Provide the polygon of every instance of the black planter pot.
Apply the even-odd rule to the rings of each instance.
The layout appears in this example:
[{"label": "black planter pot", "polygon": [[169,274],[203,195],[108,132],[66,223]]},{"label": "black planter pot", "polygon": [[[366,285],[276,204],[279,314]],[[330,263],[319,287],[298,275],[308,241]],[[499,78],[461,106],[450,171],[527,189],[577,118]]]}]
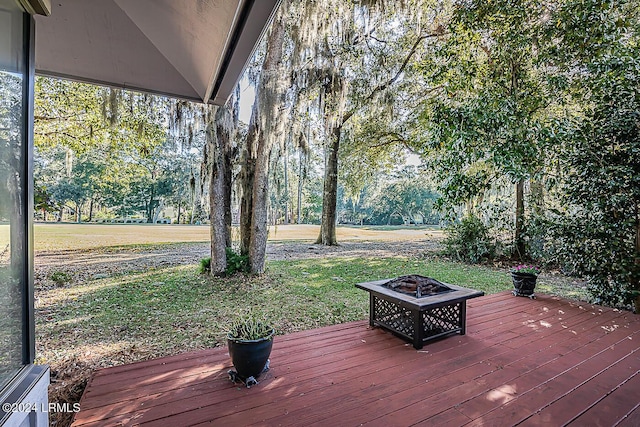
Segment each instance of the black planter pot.
[{"label": "black planter pot", "polygon": [[534,291],[536,284],[537,276],[532,274],[526,273],[522,273],[512,272],[512,278],[514,287],[513,294],[517,296],[524,296],[532,298],[535,298]]},{"label": "black planter pot", "polygon": [[244,382],[247,388],[258,383],[257,378],[261,374],[269,369],[269,358],[272,348],[275,332],[273,329],[268,336],[257,340],[239,340],[227,337],[228,349],[232,362],[236,370],[229,372],[230,379],[234,382],[238,380]]}]

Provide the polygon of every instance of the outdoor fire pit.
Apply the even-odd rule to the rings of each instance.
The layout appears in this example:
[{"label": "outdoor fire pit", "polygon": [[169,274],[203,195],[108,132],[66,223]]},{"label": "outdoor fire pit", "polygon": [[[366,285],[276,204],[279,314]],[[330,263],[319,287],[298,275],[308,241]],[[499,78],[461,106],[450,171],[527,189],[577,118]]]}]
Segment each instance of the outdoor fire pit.
[{"label": "outdoor fire pit", "polygon": [[484,292],[449,284],[442,283],[432,278],[416,275],[409,275],[396,278],[356,284],[358,288],[366,290],[370,293],[370,325],[382,327],[410,341],[416,349],[421,349],[426,342],[455,333],[464,335],[466,330],[466,300],[484,295]]}]

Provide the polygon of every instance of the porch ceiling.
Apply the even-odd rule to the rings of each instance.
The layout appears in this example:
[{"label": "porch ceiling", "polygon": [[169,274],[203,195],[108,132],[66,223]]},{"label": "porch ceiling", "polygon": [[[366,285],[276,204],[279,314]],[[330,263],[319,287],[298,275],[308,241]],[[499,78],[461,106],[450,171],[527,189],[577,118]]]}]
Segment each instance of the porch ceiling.
[{"label": "porch ceiling", "polygon": [[36,72],[40,74],[166,95],[196,101],[223,104],[232,91],[280,0],[57,0],[52,3],[51,16],[36,16]]}]

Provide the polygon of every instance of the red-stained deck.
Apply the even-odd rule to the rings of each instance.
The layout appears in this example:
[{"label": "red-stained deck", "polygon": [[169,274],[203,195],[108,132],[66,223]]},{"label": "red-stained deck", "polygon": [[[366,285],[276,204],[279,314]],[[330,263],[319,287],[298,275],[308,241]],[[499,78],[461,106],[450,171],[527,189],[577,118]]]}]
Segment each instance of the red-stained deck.
[{"label": "red-stained deck", "polygon": [[482,426],[556,426],[570,424],[577,426],[640,426],[640,316],[629,313],[541,295],[535,300],[514,297],[506,292],[467,301],[467,336],[456,335],[427,345],[419,351],[395,336],[380,329],[369,329],[367,322],[348,323],[276,337],[271,358],[271,370],[261,378],[260,384],[249,389],[230,383],[226,371],[231,368],[226,348],[190,353],[97,371],[87,387],[73,426],[119,425],[168,426],[210,425],[235,426],[253,425],[390,426],[455,426],[459,425]]}]

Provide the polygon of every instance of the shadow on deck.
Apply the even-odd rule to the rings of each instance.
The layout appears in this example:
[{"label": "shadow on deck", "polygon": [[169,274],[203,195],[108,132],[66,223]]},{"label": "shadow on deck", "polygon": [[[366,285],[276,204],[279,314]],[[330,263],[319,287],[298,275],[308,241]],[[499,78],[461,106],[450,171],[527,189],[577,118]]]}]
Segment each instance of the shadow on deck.
[{"label": "shadow on deck", "polygon": [[167,426],[210,425],[237,426],[251,425],[394,426],[424,425],[439,426],[575,425],[640,426],[640,315],[542,295],[536,300],[513,297],[508,291],[467,301],[467,336],[455,335],[427,345],[419,351],[395,336],[380,329],[370,329],[365,321],[338,325],[276,337],[271,358],[271,370],[262,376],[258,385],[248,389],[230,382],[226,373],[231,367],[226,348],[219,348],[110,368],[97,371],[87,387],[73,426],[120,425]]}]

